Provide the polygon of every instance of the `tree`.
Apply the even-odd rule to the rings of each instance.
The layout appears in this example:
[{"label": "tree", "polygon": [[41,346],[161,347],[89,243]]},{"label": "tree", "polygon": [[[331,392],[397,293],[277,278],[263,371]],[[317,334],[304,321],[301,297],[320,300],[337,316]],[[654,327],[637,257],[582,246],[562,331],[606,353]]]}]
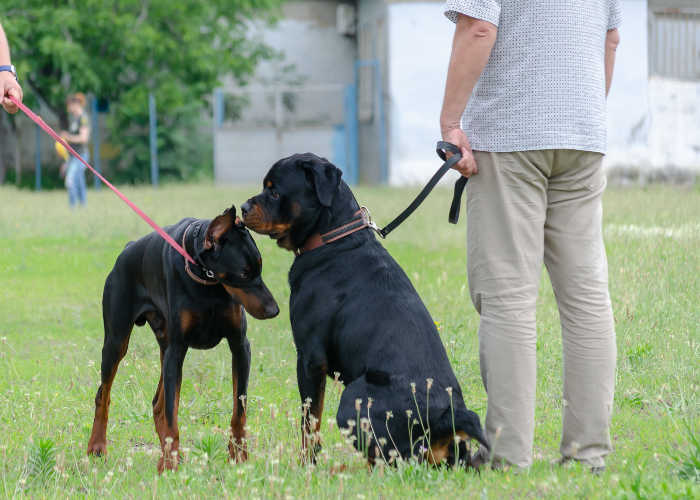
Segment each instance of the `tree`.
[{"label": "tree", "polygon": [[11,44],[12,53],[29,105],[44,102],[65,124],[66,116],[64,104],[67,94],[77,91],[89,92],[110,102],[110,141],[119,151],[115,164],[121,179],[135,181],[148,179],[148,94],[153,91],[158,105],[160,163],[163,170],[183,177],[192,174],[198,166],[211,161],[210,155],[203,159],[200,121],[212,89],[219,85],[222,77],[230,75],[242,84],[253,73],[258,61],[273,54],[261,42],[246,38],[251,19],[259,18],[272,20],[282,0],[60,0],[50,2],[43,0],[0,0],[1,20]]}]

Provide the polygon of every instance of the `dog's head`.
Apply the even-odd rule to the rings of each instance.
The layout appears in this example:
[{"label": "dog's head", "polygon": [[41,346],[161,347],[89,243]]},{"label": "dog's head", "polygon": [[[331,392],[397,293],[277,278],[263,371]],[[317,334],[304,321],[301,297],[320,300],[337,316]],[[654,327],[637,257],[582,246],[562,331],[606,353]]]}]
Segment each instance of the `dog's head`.
[{"label": "dog's head", "polygon": [[212,271],[229,294],[240,302],[251,315],[258,319],[267,319],[276,316],[279,312],[278,304],[261,278],[262,260],[257,247],[250,234],[236,214],[235,207],[232,207],[211,221],[206,231],[199,258],[204,266]]},{"label": "dog's head", "polygon": [[270,169],[263,181],[263,191],[240,206],[245,226],[258,233],[265,234],[276,240],[278,245],[289,250],[295,250],[301,246],[309,235],[310,230],[318,224],[320,216],[324,213],[328,214],[341,185],[341,171],[327,160],[310,153],[294,155],[279,161]]}]

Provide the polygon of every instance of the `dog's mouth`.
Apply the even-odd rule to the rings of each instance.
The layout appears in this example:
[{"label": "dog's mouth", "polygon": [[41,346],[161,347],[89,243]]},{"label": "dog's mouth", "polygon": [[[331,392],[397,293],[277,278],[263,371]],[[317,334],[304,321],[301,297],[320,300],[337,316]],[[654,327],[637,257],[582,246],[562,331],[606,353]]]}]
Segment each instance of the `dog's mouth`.
[{"label": "dog's mouth", "polygon": [[268,236],[272,239],[276,240],[280,240],[289,236],[289,231],[277,231],[269,233],[268,232]]}]

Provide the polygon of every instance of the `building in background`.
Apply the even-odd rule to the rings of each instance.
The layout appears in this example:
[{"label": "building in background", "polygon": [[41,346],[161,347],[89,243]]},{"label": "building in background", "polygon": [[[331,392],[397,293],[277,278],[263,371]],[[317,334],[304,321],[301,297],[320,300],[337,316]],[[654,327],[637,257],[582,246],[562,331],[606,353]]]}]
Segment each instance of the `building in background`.
[{"label": "building in background", "polygon": [[[274,28],[261,28],[257,34],[285,55],[283,60],[262,65],[259,83],[249,89],[223,88],[222,96],[244,95],[250,104],[238,121],[224,117],[216,133],[216,179],[231,182],[259,181],[261,170],[283,155],[310,150],[326,156],[344,169],[347,180],[365,183],[415,184],[425,182],[439,165],[433,150],[439,135],[438,122],[454,26],[442,15],[443,1],[389,0],[299,0],[286,3],[283,20]],[[618,50],[613,86],[608,100],[609,144],[605,166],[630,168],[645,171],[665,169],[700,170],[700,6],[696,0],[623,0],[622,42]]]}]

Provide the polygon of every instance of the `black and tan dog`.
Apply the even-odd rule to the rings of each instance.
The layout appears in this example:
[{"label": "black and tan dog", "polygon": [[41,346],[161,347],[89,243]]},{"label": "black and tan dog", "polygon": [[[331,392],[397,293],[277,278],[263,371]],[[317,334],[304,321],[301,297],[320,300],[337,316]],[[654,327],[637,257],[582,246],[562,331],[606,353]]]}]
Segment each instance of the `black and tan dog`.
[{"label": "black and tan dog", "polygon": [[291,322],[297,353],[297,377],[302,403],[308,406],[309,414],[302,424],[302,448],[308,453],[315,453],[323,408],[326,378],[338,376],[345,386],[337,414],[337,422],[340,428],[354,427],[355,446],[366,453],[370,462],[399,453],[401,457],[419,456],[433,463],[470,463],[466,442],[471,437],[488,447],[477,415],[465,406],[462,394],[433,320],[405,273],[376,239],[347,184],[341,180],[341,171],[326,160],[309,153],[279,160],[264,178],[264,191],[241,206],[243,222],[252,230],[277,240],[278,245],[298,254],[289,272]]},{"label": "black and tan dog", "polygon": [[250,349],[246,334],[246,321],[244,310],[260,320],[278,315],[278,306],[261,278],[262,260],[253,239],[237,217],[233,207],[213,220],[186,219],[164,229],[175,241],[179,241],[199,265],[191,266],[155,232],[127,245],[120,255],[106,281],[103,295],[104,345],[102,350],[101,381],[95,400],[96,411],[87,453],[99,455],[106,453],[106,434],[111,388],[119,363],[126,353],[133,326],[149,324],[160,347],[161,375],[152,404],[155,425],[164,454],[157,469],[176,468],[178,461],[179,435],[177,419],[183,363],[188,348],[203,349],[213,348],[225,337],[232,353],[233,411],[229,449],[231,458],[238,461],[246,460],[244,399],[246,395],[250,365]]}]

